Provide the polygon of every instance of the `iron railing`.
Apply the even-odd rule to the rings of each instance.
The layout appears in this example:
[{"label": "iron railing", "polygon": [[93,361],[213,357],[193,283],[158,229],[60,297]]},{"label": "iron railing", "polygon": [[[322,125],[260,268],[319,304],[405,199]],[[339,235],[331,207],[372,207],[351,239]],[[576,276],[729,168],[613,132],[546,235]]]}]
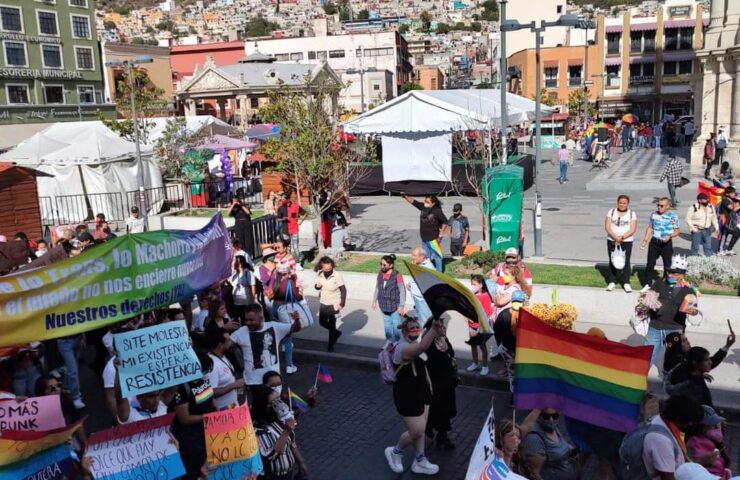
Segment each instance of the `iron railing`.
[{"label": "iron railing", "polygon": [[[252,223],[254,247],[254,252],[248,252],[255,259],[261,258],[262,254],[261,244],[272,243],[276,241],[278,234],[278,226],[277,217],[273,215],[267,215],[251,221]],[[235,230],[232,226],[229,230],[231,239],[233,240],[237,239]]]}]

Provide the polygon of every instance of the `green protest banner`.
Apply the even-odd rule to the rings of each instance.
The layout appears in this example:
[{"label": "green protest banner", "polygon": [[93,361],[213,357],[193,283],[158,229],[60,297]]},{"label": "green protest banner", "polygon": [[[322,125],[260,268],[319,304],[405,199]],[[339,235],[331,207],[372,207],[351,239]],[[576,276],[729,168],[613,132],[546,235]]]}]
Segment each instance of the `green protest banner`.
[{"label": "green protest banner", "polygon": [[231,272],[231,246],[223,218],[218,214],[200,231],[182,231],[164,230],[123,236],[84,251],[79,255],[45,267],[0,277],[0,347],[73,335],[121,321],[151,310],[167,306],[180,300],[188,300],[195,293],[227,277]]}]

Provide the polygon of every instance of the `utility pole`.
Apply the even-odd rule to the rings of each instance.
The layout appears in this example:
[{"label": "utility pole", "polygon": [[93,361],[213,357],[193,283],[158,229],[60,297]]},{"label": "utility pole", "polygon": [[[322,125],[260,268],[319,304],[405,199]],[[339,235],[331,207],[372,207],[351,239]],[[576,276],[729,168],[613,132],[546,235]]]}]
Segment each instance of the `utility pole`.
[{"label": "utility pole", "polygon": [[[506,45],[506,32],[500,28],[500,64],[499,69],[501,113],[501,141],[502,145],[501,154],[501,162],[504,166],[507,162],[507,142],[506,127],[508,122],[507,115],[507,68]],[[500,26],[506,19],[506,8],[507,0],[500,0]],[[491,147],[493,150],[494,146],[493,141]]]},{"label": "utility pole", "polygon": [[588,108],[588,89],[587,85],[588,63],[589,59],[588,52],[589,46],[588,41],[588,29],[590,21],[590,18],[586,18],[585,23],[585,49],[584,68],[582,76],[583,82],[583,91],[584,95],[583,104],[583,121],[584,129],[587,124],[589,119]]}]

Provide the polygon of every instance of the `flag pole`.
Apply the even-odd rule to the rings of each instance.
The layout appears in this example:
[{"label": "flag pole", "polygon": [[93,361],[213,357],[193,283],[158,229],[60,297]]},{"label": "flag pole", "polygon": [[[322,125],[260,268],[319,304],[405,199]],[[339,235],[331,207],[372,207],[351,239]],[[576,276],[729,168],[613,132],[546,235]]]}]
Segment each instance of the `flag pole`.
[{"label": "flag pole", "polygon": [[320,370],[320,364],[317,365],[317,370],[315,378],[314,388],[318,387],[317,386],[318,378]]},{"label": "flag pole", "polygon": [[290,387],[288,387],[289,406],[289,407],[292,413],[293,412],[292,397],[292,393]]}]

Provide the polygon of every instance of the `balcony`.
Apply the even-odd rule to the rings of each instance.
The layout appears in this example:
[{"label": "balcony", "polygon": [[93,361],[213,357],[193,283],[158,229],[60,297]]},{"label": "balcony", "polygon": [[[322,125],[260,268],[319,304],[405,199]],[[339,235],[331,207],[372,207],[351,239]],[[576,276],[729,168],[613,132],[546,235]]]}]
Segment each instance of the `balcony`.
[{"label": "balcony", "polygon": [[578,87],[582,86],[582,81],[584,80],[580,77],[570,77],[568,81],[568,86],[572,88],[574,87]]},{"label": "balcony", "polygon": [[629,79],[629,86],[637,86],[653,84],[654,82],[654,76],[631,76]]},{"label": "balcony", "polygon": [[621,77],[614,77],[608,76],[605,80],[605,88],[608,89],[617,89],[621,88]]},{"label": "balcony", "polygon": [[554,89],[558,87],[558,83],[557,79],[545,79],[544,84],[545,88]]}]

